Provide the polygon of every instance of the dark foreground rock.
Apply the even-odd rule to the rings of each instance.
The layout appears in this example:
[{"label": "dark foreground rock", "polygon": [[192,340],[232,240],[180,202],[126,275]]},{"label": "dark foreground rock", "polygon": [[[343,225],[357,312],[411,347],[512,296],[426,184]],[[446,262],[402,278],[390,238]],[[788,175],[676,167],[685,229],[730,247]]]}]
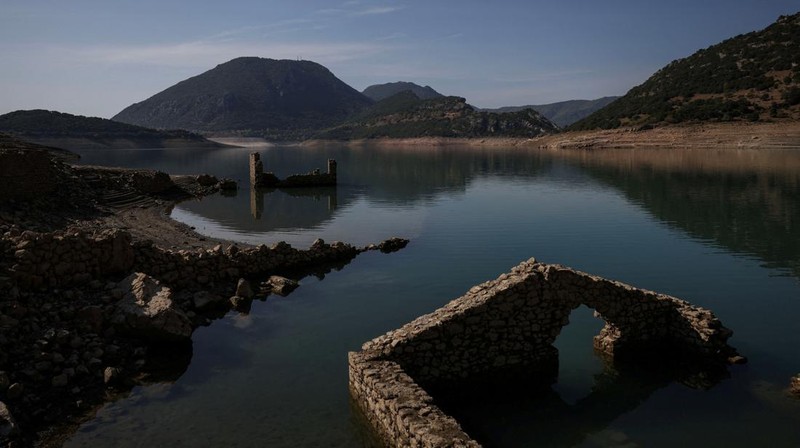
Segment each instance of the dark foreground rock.
[{"label": "dark foreground rock", "polygon": [[798,374],[798,375],[792,378],[791,377],[789,392],[793,395],[798,398],[800,398],[800,374]]},{"label": "dark foreground rock", "polygon": [[[307,250],[296,249],[283,242],[270,246],[246,247],[218,245],[210,249],[180,250],[165,249],[148,242],[134,241],[129,233],[122,231],[105,231],[93,233],[70,229],[47,233],[23,231],[13,227],[0,237],[0,398],[15,417],[15,440],[24,446],[34,443],[38,431],[58,425],[75,424],[106,399],[108,387],[124,391],[136,384],[144,384],[159,371],[158,378],[178,378],[191,360],[191,337],[193,330],[232,310],[247,313],[255,300],[264,300],[270,294],[288,295],[306,274],[322,277],[328,272],[342,268],[360,253],[369,250],[338,242],[328,244],[320,240]],[[166,374],[153,360],[154,350],[186,361],[172,366]],[[251,285],[263,283],[270,287],[256,291]],[[175,356],[187,350],[189,356]]]},{"label": "dark foreground rock", "polygon": [[0,402],[0,442],[4,447],[18,432],[18,427],[16,421],[7,406],[2,402]]},{"label": "dark foreground rock", "polygon": [[153,278],[143,273],[133,273],[117,285],[118,290],[123,291],[123,297],[116,305],[113,318],[114,325],[122,334],[127,334],[147,340],[163,342],[180,342],[185,343],[190,341],[193,329],[189,319],[184,311],[176,307],[172,297],[172,291]]},{"label": "dark foreground rock", "polygon": [[[0,446],[60,445],[68,432],[90,416],[104,401],[115,399],[135,385],[177,380],[191,361],[191,334],[198,326],[207,325],[230,310],[248,312],[254,300],[263,300],[272,292],[253,289],[274,274],[296,282],[307,275],[322,276],[343,267],[365,249],[338,242],[328,244],[320,240],[307,250],[296,249],[285,243],[254,247],[220,242],[197,234],[162,215],[176,201],[217,192],[223,182],[204,179],[202,186],[197,176],[169,176],[156,172],[95,167],[72,167],[38,153],[30,158],[23,152],[8,156],[15,161],[33,160],[35,168],[51,177],[27,179],[0,195]],[[43,181],[47,187],[30,195],[23,186]],[[202,243],[192,247],[185,242]]]}]

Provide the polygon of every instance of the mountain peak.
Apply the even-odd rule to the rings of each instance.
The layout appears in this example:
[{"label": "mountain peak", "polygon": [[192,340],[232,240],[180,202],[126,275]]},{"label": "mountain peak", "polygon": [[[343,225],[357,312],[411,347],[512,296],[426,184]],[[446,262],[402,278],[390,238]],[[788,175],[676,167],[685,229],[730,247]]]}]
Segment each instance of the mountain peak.
[{"label": "mountain peak", "polygon": [[421,86],[412,82],[398,81],[388,83],[372,85],[366,88],[362,93],[374,101],[380,101],[387,98],[404,91],[411,91],[420,99],[429,99],[442,97],[444,96],[429,86]]},{"label": "mountain peak", "polygon": [[218,65],[211,70],[183,81],[141,102],[129,106],[112,118],[117,121],[155,128],[175,128],[210,132],[237,131],[301,132],[305,129],[315,129],[328,125],[370,105],[372,101],[337,78],[325,67],[312,61],[280,60],[255,57],[239,57]]}]

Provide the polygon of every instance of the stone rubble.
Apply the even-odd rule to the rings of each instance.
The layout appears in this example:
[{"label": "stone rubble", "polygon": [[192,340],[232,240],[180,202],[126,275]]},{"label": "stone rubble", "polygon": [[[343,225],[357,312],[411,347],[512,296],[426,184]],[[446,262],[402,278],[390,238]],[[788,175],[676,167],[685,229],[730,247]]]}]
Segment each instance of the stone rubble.
[{"label": "stone rubble", "polygon": [[123,298],[116,303],[112,321],[115,328],[121,333],[152,341],[189,343],[193,329],[190,320],[184,311],[175,306],[172,296],[172,291],[153,278],[145,274],[137,272],[129,276],[116,286],[123,291]]},{"label": "stone rubble", "polygon": [[[71,167],[48,157],[0,151],[0,251],[0,446],[27,446],[37,444],[37,431],[73,425],[115,393],[149,381],[174,381],[191,360],[191,331],[232,309],[247,312],[253,299],[266,299],[266,294],[251,287],[275,273],[296,279],[340,269],[365,249],[342,243],[317,241],[312,248],[302,251],[282,242],[269,246],[246,247],[218,245],[211,249],[168,249],[123,230],[91,226],[93,218],[113,214],[121,207],[145,207],[237,187],[235,182],[224,179],[204,188],[193,175],[170,177],[157,172],[96,167]],[[42,178],[9,179],[15,175],[3,161],[32,162],[31,173],[44,173]],[[30,187],[33,197],[24,196]]]},{"label": "stone rubble", "polygon": [[789,392],[796,397],[800,398],[800,374],[799,374],[794,377],[791,378]]},{"label": "stone rubble", "polygon": [[299,287],[299,283],[293,280],[280,276],[274,275],[261,285],[264,289],[272,293],[282,296],[286,296]]}]

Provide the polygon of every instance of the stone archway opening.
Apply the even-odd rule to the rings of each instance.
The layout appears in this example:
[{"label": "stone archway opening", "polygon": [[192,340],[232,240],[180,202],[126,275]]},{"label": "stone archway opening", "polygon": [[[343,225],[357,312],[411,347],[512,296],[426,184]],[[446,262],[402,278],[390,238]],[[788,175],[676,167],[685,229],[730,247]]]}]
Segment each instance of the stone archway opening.
[{"label": "stone archway opening", "polygon": [[554,391],[559,394],[562,400],[567,403],[572,404],[589,395],[594,385],[597,376],[603,373],[605,364],[604,360],[596,353],[594,346],[594,337],[599,334],[606,322],[596,316],[594,310],[585,305],[581,305],[570,312],[569,323],[563,326],[553,345],[558,351],[558,375],[556,381],[552,386]]}]

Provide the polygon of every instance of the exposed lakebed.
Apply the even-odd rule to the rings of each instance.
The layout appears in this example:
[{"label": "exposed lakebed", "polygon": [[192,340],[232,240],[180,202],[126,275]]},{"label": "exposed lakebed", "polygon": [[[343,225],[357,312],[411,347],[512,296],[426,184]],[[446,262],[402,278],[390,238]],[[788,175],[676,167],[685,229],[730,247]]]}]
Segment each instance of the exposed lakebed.
[{"label": "exposed lakebed", "polygon": [[[800,403],[783,394],[791,376],[800,372],[799,333],[800,297],[800,152],[743,150],[712,151],[668,149],[553,152],[521,149],[277,147],[260,149],[83,151],[83,163],[160,169],[175,174],[209,173],[242,181],[235,197],[218,195],[178,205],[172,215],[207,235],[255,243],[287,242],[305,248],[318,237],[361,245],[395,236],[412,239],[409,247],[387,258],[370,252],[321,280],[310,277],[292,295],[255,303],[248,315],[233,313],[194,334],[193,362],[177,382],[136,388],[129,397],[107,405],[69,440],[66,446],[201,446],[359,446],[371,443],[348,400],[346,355],[366,341],[436,308],[531,256],[679,297],[710,309],[735,333],[731,341],[751,364],[730,367],[731,376],[705,392],[648,375],[616,377],[609,389],[609,375],[592,352],[591,338],[603,324],[584,308],[577,309],[556,344],[561,351],[559,380],[550,393],[521,386],[480,406],[464,403],[465,416],[486,446],[572,445],[591,446],[673,446],[680,443],[738,446],[793,446],[800,442]],[[339,187],[251,193],[247,179],[247,155],[252,150],[259,150],[266,169],[282,176],[324,167],[328,157],[339,161]],[[610,406],[581,412],[593,391],[601,391]]]}]

